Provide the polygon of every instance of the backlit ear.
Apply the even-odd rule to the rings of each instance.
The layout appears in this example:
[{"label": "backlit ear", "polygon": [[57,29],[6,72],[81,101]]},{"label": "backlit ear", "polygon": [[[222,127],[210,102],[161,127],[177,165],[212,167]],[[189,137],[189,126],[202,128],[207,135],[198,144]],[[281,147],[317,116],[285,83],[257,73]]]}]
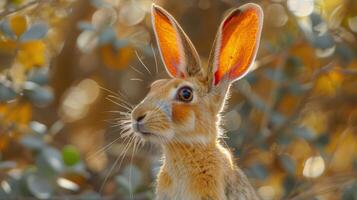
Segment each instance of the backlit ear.
[{"label": "backlit ear", "polygon": [[240,8],[234,10],[224,19],[219,28],[216,39],[213,51],[214,51],[214,56],[211,64],[210,79],[215,86],[223,79],[227,79],[232,82],[245,76],[248,72],[255,58],[259,45],[262,28],[263,18],[263,12],[259,5],[250,3],[240,7]]},{"label": "backlit ear", "polygon": [[193,45],[182,29],[173,17],[166,11],[162,8],[154,4],[153,3],[152,10],[152,22],[156,39],[159,47],[161,56],[168,72],[172,77],[178,77],[185,78],[183,77],[193,76],[201,72],[201,68],[198,54]]}]

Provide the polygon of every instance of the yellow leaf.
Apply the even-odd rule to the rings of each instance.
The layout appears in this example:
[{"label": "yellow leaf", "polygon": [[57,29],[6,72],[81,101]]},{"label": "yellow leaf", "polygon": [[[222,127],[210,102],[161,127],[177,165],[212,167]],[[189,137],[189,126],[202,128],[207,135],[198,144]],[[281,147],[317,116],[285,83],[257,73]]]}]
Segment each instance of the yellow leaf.
[{"label": "yellow leaf", "polygon": [[301,122],[300,122],[302,126],[306,127],[311,130],[312,133],[316,135],[320,135],[324,133],[326,131],[328,123],[328,115],[320,110],[311,108],[311,110],[302,117]]},{"label": "yellow leaf", "polygon": [[17,57],[18,61],[27,69],[29,69],[36,66],[41,66],[45,64],[45,45],[42,41],[38,40],[33,40],[35,41],[29,41],[22,44],[21,44]]},{"label": "yellow leaf", "polygon": [[330,142],[326,148],[326,152],[330,153],[332,156],[331,160],[329,164],[329,169],[336,172],[347,171],[353,169],[353,162],[357,154],[357,137],[355,133],[356,130],[352,128],[346,128],[348,129],[338,131],[331,136],[330,141]]},{"label": "yellow leaf", "polygon": [[22,35],[27,29],[27,18],[24,16],[18,15],[16,15],[10,18],[10,25],[11,29],[18,37]]},{"label": "yellow leaf", "polygon": [[336,71],[332,71],[318,78],[315,88],[315,90],[319,93],[323,95],[330,96],[335,96],[337,92],[337,91],[341,86],[343,79],[343,78],[342,74],[335,70]]},{"label": "yellow leaf", "polygon": [[102,47],[101,46],[100,52],[104,63],[107,67],[117,69],[122,69],[126,67],[131,59],[133,58],[134,53],[132,48],[128,47],[120,49],[119,50],[115,51],[111,45],[107,45]]},{"label": "yellow leaf", "polygon": [[2,119],[2,123],[6,125],[8,125],[14,123],[21,126],[22,125],[27,125],[31,119],[32,117],[32,108],[30,103],[25,103],[17,104],[19,103],[16,103],[12,104],[0,104],[0,118]]}]

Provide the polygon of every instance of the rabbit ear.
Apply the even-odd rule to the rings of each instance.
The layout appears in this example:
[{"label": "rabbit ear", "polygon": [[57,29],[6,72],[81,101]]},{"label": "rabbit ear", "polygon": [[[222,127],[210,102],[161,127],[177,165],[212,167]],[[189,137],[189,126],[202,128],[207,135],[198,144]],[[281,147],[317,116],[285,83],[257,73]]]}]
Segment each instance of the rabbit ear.
[{"label": "rabbit ear", "polygon": [[201,71],[200,61],[197,52],[192,43],[186,35],[182,29],[173,17],[166,11],[162,8],[154,4],[153,3],[152,10],[152,22],[156,39],[159,47],[161,56],[168,72],[172,77],[181,77],[181,78],[195,75]]},{"label": "rabbit ear", "polygon": [[213,51],[214,51],[214,56],[212,62],[210,62],[209,80],[211,84],[217,85],[222,79],[227,79],[232,82],[245,76],[248,72],[255,58],[259,44],[262,29],[263,19],[263,12],[259,5],[249,3],[234,10],[224,19],[219,28],[216,39]]}]

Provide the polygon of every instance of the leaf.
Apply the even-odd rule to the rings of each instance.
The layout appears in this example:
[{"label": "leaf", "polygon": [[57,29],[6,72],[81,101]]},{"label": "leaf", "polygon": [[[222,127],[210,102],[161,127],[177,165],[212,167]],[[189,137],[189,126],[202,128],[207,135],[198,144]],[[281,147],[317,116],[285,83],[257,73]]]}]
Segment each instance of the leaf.
[{"label": "leaf", "polygon": [[4,20],[0,22],[0,30],[4,35],[5,36],[11,39],[15,39],[15,36],[11,29],[11,27],[8,21],[6,20]]},{"label": "leaf", "polygon": [[285,79],[284,75],[281,70],[266,69],[265,71],[264,69],[264,75],[270,80],[277,82],[281,82],[285,80]]},{"label": "leaf", "polygon": [[262,180],[267,178],[268,177],[268,173],[266,167],[263,165],[259,163],[256,163],[251,166],[250,166],[249,170],[250,174],[254,177]]},{"label": "leaf", "polygon": [[5,118],[2,118],[3,123],[7,123],[12,124],[10,123],[15,123],[18,125],[22,125],[27,126],[32,117],[32,108],[30,103],[22,103],[20,104],[0,104],[0,116],[5,116]]},{"label": "leaf", "polygon": [[45,125],[41,123],[36,121],[31,121],[33,122],[30,122],[29,126],[32,130],[32,132],[36,134],[41,136],[45,134],[47,132],[47,128],[46,125]]},{"label": "leaf", "polygon": [[17,57],[17,58],[21,64],[25,66],[26,70],[36,66],[42,66],[44,65],[46,60],[45,59],[45,45],[42,41],[38,40],[33,40],[35,41],[27,41],[21,44],[19,50]]},{"label": "leaf", "polygon": [[20,41],[24,41],[35,40],[41,39],[46,36],[47,33],[49,28],[48,29],[48,25],[44,23],[33,24],[20,38]]},{"label": "leaf", "polygon": [[48,83],[49,81],[49,68],[36,68],[32,70],[31,70],[28,75],[28,81],[36,83],[40,85],[44,85]]},{"label": "leaf", "polygon": [[17,166],[16,162],[12,161],[2,161],[4,162],[0,162],[0,170],[6,170],[15,168]]},{"label": "leaf", "polygon": [[46,146],[40,137],[36,136],[25,136],[22,138],[21,139],[20,143],[27,148],[33,150],[40,150],[44,147]]},{"label": "leaf", "polygon": [[356,200],[357,198],[357,183],[355,180],[355,184],[354,182],[350,187],[346,188],[343,194],[342,199],[343,200]]},{"label": "leaf", "polygon": [[55,173],[59,173],[63,171],[64,169],[64,163],[61,154],[57,149],[50,147],[45,147],[47,148],[43,148],[40,154],[37,159],[36,164],[40,169],[41,167],[41,172],[45,174],[46,173],[50,175]]},{"label": "leaf", "polygon": [[52,88],[40,86],[34,83],[30,82],[26,82],[24,85],[24,95],[30,99],[34,104],[41,107],[46,106],[52,102],[54,98],[54,95],[52,90],[50,89]]},{"label": "leaf", "polygon": [[116,36],[116,34],[112,28],[110,27],[105,29],[99,34],[99,36],[98,43],[101,44],[105,44],[110,43],[115,40]]},{"label": "leaf", "polygon": [[78,28],[83,31],[93,31],[94,29],[93,25],[91,23],[85,22],[79,22],[78,24]]},{"label": "leaf", "polygon": [[27,18],[26,16],[18,15],[13,15],[15,16],[11,17],[9,22],[12,32],[15,33],[16,36],[19,37],[27,30]]},{"label": "leaf", "polygon": [[50,198],[54,191],[53,185],[51,183],[46,177],[38,173],[31,173],[33,174],[29,174],[26,179],[26,184],[28,189],[31,193],[34,196],[39,199],[46,199]]},{"label": "leaf", "polygon": [[294,175],[296,170],[296,166],[294,160],[293,160],[287,155],[281,155],[280,157],[279,155],[279,160],[282,166],[289,174]]},{"label": "leaf", "polygon": [[73,166],[77,164],[80,160],[80,154],[77,149],[73,146],[67,145],[69,146],[65,146],[62,150],[62,156],[64,163],[68,166]]},{"label": "leaf", "polygon": [[86,191],[82,193],[79,199],[82,200],[100,200],[104,199],[100,196],[101,195],[93,191]]},{"label": "leaf", "polygon": [[116,50],[113,46],[108,44],[101,47],[100,50],[101,57],[104,63],[108,68],[119,69],[123,69],[127,67],[129,62],[134,56],[134,52],[132,48],[130,47],[125,47],[118,50]]},{"label": "leaf", "polygon": [[14,89],[13,89],[10,87],[5,83],[0,82],[0,102],[6,102],[12,100],[16,98],[17,94]]},{"label": "leaf", "polygon": [[116,179],[117,183],[121,186],[125,188],[128,192],[134,192],[138,187],[141,183],[142,177],[141,171],[134,165],[127,165],[123,171],[122,175],[117,176]]},{"label": "leaf", "polygon": [[294,127],[292,131],[295,136],[305,139],[309,141],[314,139],[315,138],[315,134],[311,132],[311,130],[307,128],[302,126],[303,127]]}]

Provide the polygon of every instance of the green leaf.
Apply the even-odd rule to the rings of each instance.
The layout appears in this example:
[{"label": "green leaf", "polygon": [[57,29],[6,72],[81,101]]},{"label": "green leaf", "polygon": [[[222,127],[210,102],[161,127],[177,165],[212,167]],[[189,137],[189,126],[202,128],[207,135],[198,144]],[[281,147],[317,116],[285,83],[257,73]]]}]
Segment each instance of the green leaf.
[{"label": "green leaf", "polygon": [[77,149],[73,146],[67,145],[69,146],[65,146],[62,150],[62,155],[64,163],[68,166],[73,166],[77,164],[80,160],[80,154]]}]

